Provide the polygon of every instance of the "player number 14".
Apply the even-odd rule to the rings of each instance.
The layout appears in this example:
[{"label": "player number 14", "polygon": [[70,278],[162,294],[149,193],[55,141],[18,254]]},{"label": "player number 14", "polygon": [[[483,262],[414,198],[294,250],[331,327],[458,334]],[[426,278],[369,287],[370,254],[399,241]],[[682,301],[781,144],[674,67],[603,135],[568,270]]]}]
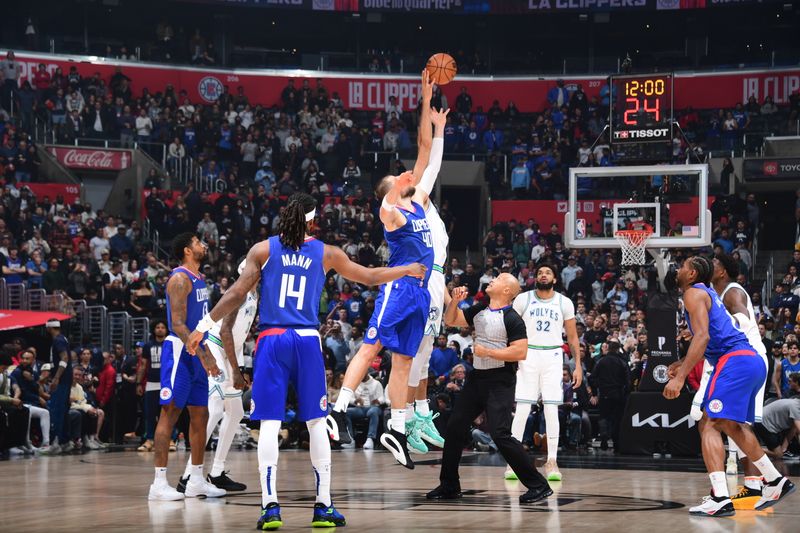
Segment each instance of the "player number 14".
[{"label": "player number 14", "polygon": [[285,308],[286,301],[287,297],[297,298],[296,307],[298,311],[302,311],[303,307],[306,282],[306,276],[297,276],[299,279],[299,286],[295,291],[295,275],[283,273],[281,277],[281,284],[279,302],[279,308]]}]

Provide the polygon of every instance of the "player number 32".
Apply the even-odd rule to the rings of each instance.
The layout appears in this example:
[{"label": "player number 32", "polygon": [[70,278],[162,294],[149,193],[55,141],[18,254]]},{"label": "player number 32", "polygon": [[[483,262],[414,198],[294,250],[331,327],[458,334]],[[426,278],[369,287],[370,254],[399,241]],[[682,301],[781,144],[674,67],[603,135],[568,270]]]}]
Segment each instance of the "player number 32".
[{"label": "player number 32", "polygon": [[287,298],[292,297],[297,299],[296,308],[299,311],[303,310],[304,296],[306,285],[306,276],[297,276],[299,280],[297,289],[295,289],[295,275],[283,273],[281,277],[281,284],[279,302],[279,308],[285,308]]},{"label": "player number 32", "polygon": [[537,320],[536,323],[536,331],[540,331],[549,332],[550,330],[550,323],[549,321],[545,321]]}]

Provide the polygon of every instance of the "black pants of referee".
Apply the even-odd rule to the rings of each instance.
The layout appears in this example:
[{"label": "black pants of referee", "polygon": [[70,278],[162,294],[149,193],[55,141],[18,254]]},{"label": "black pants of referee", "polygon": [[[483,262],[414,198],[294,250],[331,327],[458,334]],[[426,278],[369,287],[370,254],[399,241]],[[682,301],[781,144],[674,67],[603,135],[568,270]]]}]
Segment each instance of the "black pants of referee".
[{"label": "black pants of referee", "polygon": [[463,450],[467,442],[468,430],[473,420],[485,410],[489,432],[500,453],[524,485],[530,489],[539,489],[548,485],[546,480],[536,469],[521,444],[511,435],[512,413],[515,399],[516,373],[511,366],[488,370],[473,370],[467,377],[464,387],[455,404],[447,426],[440,478],[443,487],[454,490],[460,490],[460,485],[458,469]]}]

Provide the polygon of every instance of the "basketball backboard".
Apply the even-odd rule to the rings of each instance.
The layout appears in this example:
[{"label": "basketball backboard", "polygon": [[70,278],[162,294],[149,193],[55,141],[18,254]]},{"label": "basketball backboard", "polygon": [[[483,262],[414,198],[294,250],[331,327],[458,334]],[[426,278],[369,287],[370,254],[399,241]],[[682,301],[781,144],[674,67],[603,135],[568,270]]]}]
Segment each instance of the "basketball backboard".
[{"label": "basketball backboard", "polygon": [[644,223],[653,227],[653,234],[647,244],[647,248],[690,248],[708,246],[711,241],[711,215],[709,210],[707,165],[652,165],[617,167],[579,167],[570,169],[568,211],[565,216],[564,242],[568,248],[620,248],[614,236],[615,230],[634,229]]}]

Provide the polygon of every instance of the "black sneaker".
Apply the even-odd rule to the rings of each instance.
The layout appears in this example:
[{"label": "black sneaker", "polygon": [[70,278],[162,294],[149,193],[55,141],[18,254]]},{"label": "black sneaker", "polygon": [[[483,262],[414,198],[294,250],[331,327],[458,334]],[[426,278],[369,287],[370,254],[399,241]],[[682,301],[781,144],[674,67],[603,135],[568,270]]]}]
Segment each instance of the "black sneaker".
[{"label": "black sneaker", "polygon": [[407,439],[405,433],[401,433],[393,429],[382,434],[380,438],[380,441],[383,446],[392,453],[396,460],[403,466],[409,469],[414,469],[414,464],[407,448]]},{"label": "black sneaker", "polygon": [[186,489],[186,486],[190,478],[190,476],[185,476],[187,477],[181,477],[178,484],[176,488],[177,491],[181,493],[185,493]]},{"label": "black sneaker", "polygon": [[247,488],[245,484],[234,481],[227,476],[227,471],[223,471],[219,476],[214,477],[209,474],[206,480],[218,488],[223,489],[229,492],[243,491]]},{"label": "black sneaker", "polygon": [[347,429],[347,418],[345,412],[333,410],[326,418],[326,423],[330,439],[334,442],[340,444],[349,444],[352,440]]},{"label": "black sneaker", "polygon": [[529,489],[526,493],[519,496],[519,503],[534,503],[553,495],[553,492],[549,485],[545,485],[544,487],[537,489]]},{"label": "black sneaker", "polygon": [[426,498],[429,500],[452,500],[461,499],[463,495],[460,489],[456,489],[448,488],[441,484],[431,491],[426,494]]}]

